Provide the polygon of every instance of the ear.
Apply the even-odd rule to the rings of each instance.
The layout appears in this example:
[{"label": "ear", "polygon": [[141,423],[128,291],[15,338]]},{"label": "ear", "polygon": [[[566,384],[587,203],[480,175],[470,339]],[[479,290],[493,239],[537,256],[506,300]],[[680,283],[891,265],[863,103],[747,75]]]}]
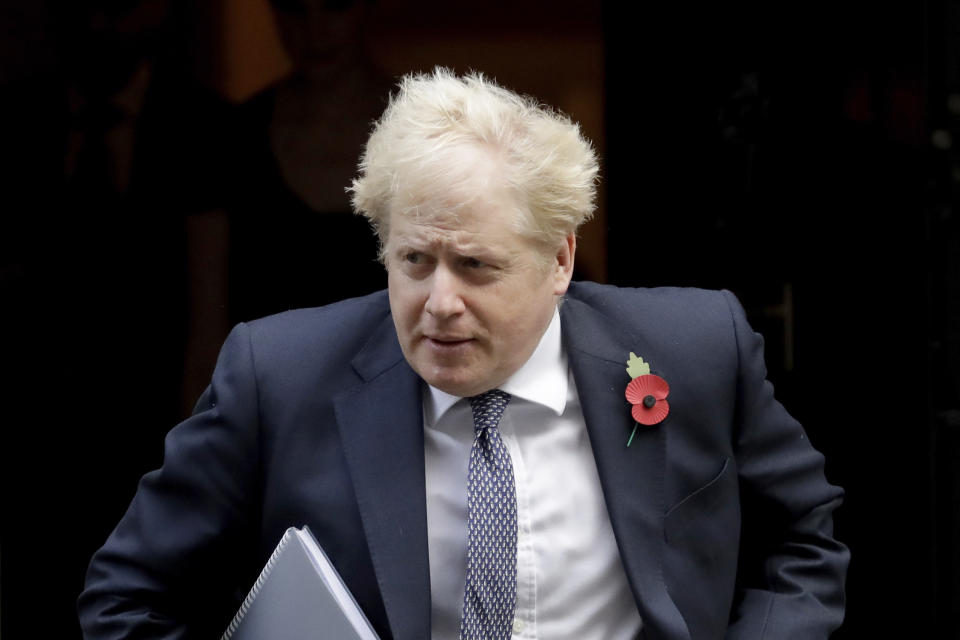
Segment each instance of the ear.
[{"label": "ear", "polygon": [[554,268],[554,294],[558,296],[564,295],[572,278],[576,247],[576,235],[572,232],[566,236],[558,249],[555,257],[556,261]]}]

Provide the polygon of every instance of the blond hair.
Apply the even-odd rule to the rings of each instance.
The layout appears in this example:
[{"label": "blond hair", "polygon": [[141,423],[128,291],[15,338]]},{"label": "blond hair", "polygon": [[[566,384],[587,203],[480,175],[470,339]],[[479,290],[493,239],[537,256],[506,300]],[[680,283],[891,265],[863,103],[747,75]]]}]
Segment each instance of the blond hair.
[{"label": "blond hair", "polygon": [[375,125],[359,164],[359,175],[350,188],[354,210],[369,219],[383,247],[389,235],[391,205],[399,196],[413,202],[435,196],[469,180],[471,168],[452,160],[464,146],[485,150],[499,165],[501,174],[520,209],[522,226],[534,239],[554,247],[592,216],[595,206],[598,163],[592,146],[581,133],[579,126],[567,117],[529,97],[519,95],[496,84],[477,72],[459,78],[450,70],[438,67],[431,74],[410,74],[403,77],[385,112]]}]

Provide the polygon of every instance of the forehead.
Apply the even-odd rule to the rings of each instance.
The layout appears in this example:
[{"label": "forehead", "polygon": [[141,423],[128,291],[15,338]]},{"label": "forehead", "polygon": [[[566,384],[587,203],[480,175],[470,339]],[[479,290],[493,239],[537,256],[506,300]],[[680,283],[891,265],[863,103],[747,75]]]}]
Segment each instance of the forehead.
[{"label": "forehead", "polygon": [[460,147],[438,155],[432,162],[416,169],[409,167],[399,177],[400,191],[390,202],[389,211],[391,235],[395,226],[402,226],[406,232],[449,234],[465,232],[499,232],[518,235],[526,230],[524,208],[503,176],[503,169],[489,153],[471,148]]},{"label": "forehead", "polygon": [[469,202],[428,202],[412,208],[398,208],[392,212],[388,245],[411,244],[419,248],[444,247],[466,252],[480,248],[491,249],[518,250],[526,246],[526,236],[521,232],[517,214],[513,208],[485,198],[478,198]]}]

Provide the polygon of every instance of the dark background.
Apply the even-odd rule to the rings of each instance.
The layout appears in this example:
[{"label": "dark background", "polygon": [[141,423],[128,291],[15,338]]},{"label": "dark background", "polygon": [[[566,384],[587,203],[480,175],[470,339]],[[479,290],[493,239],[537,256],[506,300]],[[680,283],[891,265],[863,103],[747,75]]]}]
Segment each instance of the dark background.
[{"label": "dark background", "polygon": [[[680,285],[730,288],[767,340],[768,366],[778,394],[827,457],[827,476],[848,491],[836,520],[837,536],[852,548],[847,623],[835,637],[960,637],[960,505],[958,370],[958,187],[960,183],[960,9],[946,0],[896,0],[892,2],[666,4],[548,2],[418,3],[416,13],[398,1],[366,5],[361,56],[386,77],[439,64],[483,70],[512,88],[536,95],[579,119],[601,153],[601,209],[582,237],[579,275],[627,286]],[[264,114],[285,69],[281,54],[237,61],[227,2],[99,1],[84,6],[17,0],[0,11],[0,360],[2,364],[2,509],[0,633],[8,637],[79,638],[74,607],[88,559],[123,513],[141,475],[162,462],[162,436],[186,411],[230,322],[302,304],[317,304],[379,286],[377,274],[351,279],[343,274],[370,272],[372,241],[344,242],[357,228],[331,234],[294,204],[278,179],[262,180]],[[288,18],[314,20],[318,34],[352,6],[329,2],[324,15],[289,0],[275,4]],[[294,257],[271,266],[244,262],[246,246],[289,239]],[[281,294],[252,280],[264,268],[285,284]],[[319,278],[301,269],[315,248],[335,264],[308,262]],[[227,247],[233,252],[224,266],[207,259]]]}]

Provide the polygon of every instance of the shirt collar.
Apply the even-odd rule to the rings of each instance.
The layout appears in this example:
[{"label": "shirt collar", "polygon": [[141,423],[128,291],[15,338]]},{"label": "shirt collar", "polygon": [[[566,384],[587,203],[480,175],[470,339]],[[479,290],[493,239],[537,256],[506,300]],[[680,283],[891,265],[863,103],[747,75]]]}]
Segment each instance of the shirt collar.
[{"label": "shirt collar", "polygon": [[[498,387],[511,395],[545,406],[559,415],[563,413],[567,398],[568,382],[566,354],[562,346],[559,311],[555,309],[552,319],[533,353],[523,366]],[[433,427],[452,406],[462,398],[444,392],[427,384],[423,399],[426,425]]]}]

